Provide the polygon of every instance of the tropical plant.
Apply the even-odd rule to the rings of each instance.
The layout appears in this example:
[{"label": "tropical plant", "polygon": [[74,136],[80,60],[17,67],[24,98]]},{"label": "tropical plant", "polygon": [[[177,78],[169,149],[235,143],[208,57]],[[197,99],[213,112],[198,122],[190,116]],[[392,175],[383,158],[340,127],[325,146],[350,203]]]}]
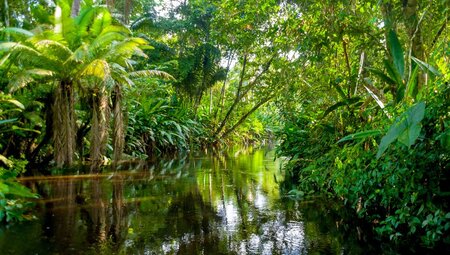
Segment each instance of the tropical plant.
[{"label": "tropical plant", "polygon": [[70,6],[64,1],[59,1],[55,14],[55,22],[52,30],[44,29],[31,32],[15,28],[7,28],[3,31],[14,31],[22,36],[22,41],[1,43],[0,47],[6,54],[4,60],[15,65],[9,72],[14,74],[9,86],[11,91],[15,91],[31,83],[44,82],[53,87],[54,93],[52,105],[52,125],[55,159],[57,166],[70,165],[73,161],[76,135],[75,96],[75,87],[80,94],[87,95],[92,110],[91,129],[90,157],[93,162],[103,161],[108,136],[109,118],[109,96],[114,93],[114,146],[117,148],[115,158],[119,159],[123,145],[123,128],[121,102],[121,87],[125,85],[132,85],[131,76],[160,75],[168,77],[166,73],[155,71],[139,71],[128,73],[134,63],[130,60],[133,55],[146,56],[139,47],[146,45],[146,41],[140,38],[131,37],[131,32],[119,24],[115,24],[109,12],[105,7],[97,6],[87,6],[82,9],[77,17],[72,18]]},{"label": "tropical plant", "polygon": [[15,117],[25,109],[24,105],[10,96],[0,93],[0,150],[3,154],[0,154],[0,222],[8,222],[18,220],[30,219],[33,216],[29,214],[30,204],[26,199],[29,198],[37,198],[37,195],[33,193],[27,188],[15,180],[17,176],[25,172],[26,160],[19,160],[12,157],[3,156],[8,153],[9,141],[8,137],[13,137],[13,134],[22,134],[28,132],[35,132],[31,129],[24,128],[19,118]]}]

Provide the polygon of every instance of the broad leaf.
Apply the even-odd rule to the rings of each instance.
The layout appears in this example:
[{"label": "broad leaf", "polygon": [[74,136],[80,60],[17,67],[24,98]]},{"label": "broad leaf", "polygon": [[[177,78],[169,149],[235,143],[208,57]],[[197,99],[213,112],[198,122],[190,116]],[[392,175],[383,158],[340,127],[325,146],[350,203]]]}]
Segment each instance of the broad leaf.
[{"label": "broad leaf", "polygon": [[368,70],[372,73],[376,75],[385,82],[393,86],[397,85],[397,82],[391,78],[382,71],[377,69],[371,68],[365,68]]},{"label": "broad leaf", "polygon": [[427,63],[420,60],[412,56],[411,57],[411,58],[414,62],[418,64],[423,71],[427,71],[432,73],[437,76],[442,76],[442,74],[435,68]]},{"label": "broad leaf", "polygon": [[424,117],[425,109],[425,102],[419,102],[411,107],[399,117],[395,121],[390,128],[385,136],[381,140],[377,154],[377,158],[380,158],[381,156],[389,146],[390,144],[398,139],[398,141],[408,147],[414,144],[420,133],[421,129],[421,125],[420,123]]},{"label": "broad leaf", "polygon": [[416,66],[411,74],[411,77],[410,77],[406,86],[405,92],[408,98],[409,97],[415,99],[417,95],[417,84],[418,66]]},{"label": "broad leaf", "polygon": [[403,84],[403,80],[400,74],[396,68],[392,63],[387,60],[384,60],[384,65],[386,69],[386,70],[391,78],[392,79],[395,81],[395,84],[390,84],[397,87]]},{"label": "broad leaf", "polygon": [[403,50],[400,43],[396,33],[392,30],[389,33],[389,39],[388,41],[390,52],[392,56],[394,65],[396,69],[396,70],[400,75],[402,79],[403,79],[405,75],[404,68],[405,65],[404,56]]}]

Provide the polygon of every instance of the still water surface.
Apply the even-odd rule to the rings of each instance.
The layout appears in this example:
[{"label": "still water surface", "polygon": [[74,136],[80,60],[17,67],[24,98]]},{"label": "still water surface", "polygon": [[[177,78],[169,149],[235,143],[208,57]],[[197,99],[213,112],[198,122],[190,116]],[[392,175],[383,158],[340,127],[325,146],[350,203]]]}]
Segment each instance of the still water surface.
[{"label": "still water surface", "polygon": [[105,169],[99,174],[92,174],[80,168],[73,174],[36,178],[25,178],[21,181],[40,192],[42,198],[37,203],[37,220],[0,228],[0,254],[289,254],[367,254],[369,250],[357,230],[344,225],[328,204],[320,201],[294,201],[281,195],[279,184],[284,174],[280,170],[281,160],[274,160],[273,151],[261,149],[257,150],[239,150],[223,155],[196,154],[169,160],[161,160],[156,164],[141,162],[123,164],[117,170]]}]

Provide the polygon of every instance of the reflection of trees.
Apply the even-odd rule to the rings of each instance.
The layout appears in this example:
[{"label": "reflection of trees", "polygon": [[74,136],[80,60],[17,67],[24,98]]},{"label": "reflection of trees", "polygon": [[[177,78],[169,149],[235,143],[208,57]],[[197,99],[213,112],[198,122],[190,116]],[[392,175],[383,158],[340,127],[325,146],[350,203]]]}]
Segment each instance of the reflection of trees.
[{"label": "reflection of trees", "polygon": [[126,233],[124,230],[126,231],[127,227],[126,225],[127,223],[124,200],[124,181],[123,176],[115,174],[112,180],[112,219],[111,226],[108,234],[112,237],[112,241],[116,243],[120,243],[124,240]]},{"label": "reflection of trees", "polygon": [[[89,247],[93,245],[109,243],[108,245],[114,245],[122,243],[126,234],[126,216],[124,210],[124,183],[123,176],[119,174],[114,174],[111,180],[105,181],[105,176],[100,175],[92,177],[72,176],[63,176],[54,178],[50,178],[44,182],[40,183],[40,190],[44,190],[45,210],[45,214],[43,228],[43,233],[47,238],[55,243],[54,250],[64,253],[69,252],[71,247]],[[80,235],[86,239],[79,239]]]},{"label": "reflection of trees", "polygon": [[72,179],[61,178],[51,181],[50,188],[48,191],[48,201],[45,205],[45,222],[43,226],[43,232],[46,237],[57,239],[56,245],[58,250],[64,251],[68,248],[67,243],[73,243],[74,232],[70,230],[75,229],[76,223],[75,209],[76,207],[76,199],[82,184]]},{"label": "reflection of trees", "polygon": [[[110,245],[117,248],[121,245],[127,233],[126,216],[124,209],[124,177],[119,173],[113,173],[111,179],[107,181],[107,184],[111,184],[112,190],[107,189],[109,185],[105,185],[105,181],[99,177],[93,178],[89,181],[90,187],[90,193],[89,202],[86,207],[81,210],[84,214],[84,218],[87,228],[87,233],[88,243],[96,243],[104,245]],[[111,195],[111,201],[109,198]]]},{"label": "reflection of trees", "polygon": [[169,233],[174,233],[174,238],[178,238],[180,241],[178,250],[178,254],[221,254],[225,254],[226,249],[222,249],[222,253],[220,248],[222,244],[217,231],[218,218],[211,204],[204,202],[198,189],[175,198],[173,202],[169,208],[166,220],[168,227],[162,232]]},{"label": "reflection of trees", "polygon": [[[95,175],[55,178],[41,184],[41,189],[47,193],[46,208],[47,217],[44,226],[45,234],[56,246],[53,250],[61,254],[71,253],[70,247],[89,248],[101,254],[143,254],[147,253],[160,254],[237,254],[241,253],[256,254],[300,254],[315,251],[333,253],[342,249],[346,251],[356,251],[343,245],[348,237],[351,241],[354,236],[342,236],[335,226],[341,215],[329,211],[324,203],[317,202],[313,203],[286,201],[279,201],[278,185],[274,179],[274,166],[264,161],[264,152],[254,151],[251,155],[232,157],[225,156],[162,161],[157,165],[138,164],[127,166],[117,166],[126,170],[101,173]],[[271,171],[263,170],[266,165]]]}]

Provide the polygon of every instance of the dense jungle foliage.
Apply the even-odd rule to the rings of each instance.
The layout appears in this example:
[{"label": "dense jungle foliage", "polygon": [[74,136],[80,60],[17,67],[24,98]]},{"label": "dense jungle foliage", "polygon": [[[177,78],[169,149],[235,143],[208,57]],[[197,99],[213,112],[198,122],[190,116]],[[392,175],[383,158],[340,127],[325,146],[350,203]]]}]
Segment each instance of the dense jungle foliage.
[{"label": "dense jungle foliage", "polygon": [[274,0],[222,1],[211,0],[173,1],[139,0],[1,0],[0,8],[0,221],[7,222],[32,218],[28,207],[37,195],[17,182],[18,175],[49,174],[53,168],[65,168],[81,163],[89,163],[94,173],[102,165],[134,158],[149,159],[162,154],[235,144],[263,144],[278,140],[277,156],[287,157],[285,189],[292,198],[301,199],[313,195],[324,195],[344,203],[381,238],[403,244],[419,241],[429,247],[449,245],[450,147],[450,30],[448,26],[450,2],[446,0],[421,1],[415,0],[355,0],[305,1]]}]

